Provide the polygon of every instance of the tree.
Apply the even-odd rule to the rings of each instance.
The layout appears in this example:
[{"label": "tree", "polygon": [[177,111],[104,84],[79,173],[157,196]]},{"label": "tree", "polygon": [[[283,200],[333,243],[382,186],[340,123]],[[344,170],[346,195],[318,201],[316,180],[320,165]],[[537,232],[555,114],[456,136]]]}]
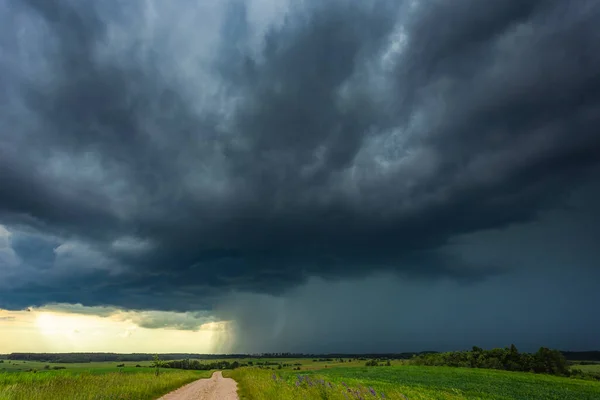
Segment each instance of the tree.
[{"label": "tree", "polygon": [[155,354],[153,358],[153,362],[152,367],[156,368],[155,369],[155,376],[159,376],[160,372],[160,367],[162,366],[162,362],[159,357],[158,354]]},{"label": "tree", "polygon": [[563,355],[559,351],[541,347],[533,357],[533,371],[540,373],[547,373],[557,375],[569,376],[569,369],[566,360]]}]

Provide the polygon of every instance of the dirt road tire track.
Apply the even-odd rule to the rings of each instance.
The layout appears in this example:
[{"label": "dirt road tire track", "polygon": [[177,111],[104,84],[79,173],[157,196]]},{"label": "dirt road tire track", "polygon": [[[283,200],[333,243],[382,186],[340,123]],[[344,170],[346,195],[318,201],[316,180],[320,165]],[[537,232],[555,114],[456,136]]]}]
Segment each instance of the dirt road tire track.
[{"label": "dirt road tire track", "polygon": [[239,400],[237,393],[237,384],[232,378],[224,378],[221,371],[215,371],[210,379],[201,379],[193,382],[165,395],[157,400]]}]

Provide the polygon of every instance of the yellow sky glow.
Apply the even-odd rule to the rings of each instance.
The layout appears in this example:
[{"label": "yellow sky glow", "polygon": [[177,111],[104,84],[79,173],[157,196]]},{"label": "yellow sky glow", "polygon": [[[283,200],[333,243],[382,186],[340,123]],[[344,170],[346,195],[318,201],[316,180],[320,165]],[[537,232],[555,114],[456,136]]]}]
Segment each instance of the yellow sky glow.
[{"label": "yellow sky glow", "polygon": [[139,315],[135,312],[117,312],[107,316],[85,315],[41,309],[34,309],[30,311],[12,311],[0,310],[0,353],[23,352],[108,352],[131,353],[135,352],[158,353],[176,352],[189,353],[216,353],[227,352],[227,345],[230,341],[229,322],[210,322],[202,324],[195,330],[186,330],[171,328],[145,328],[138,325]]}]

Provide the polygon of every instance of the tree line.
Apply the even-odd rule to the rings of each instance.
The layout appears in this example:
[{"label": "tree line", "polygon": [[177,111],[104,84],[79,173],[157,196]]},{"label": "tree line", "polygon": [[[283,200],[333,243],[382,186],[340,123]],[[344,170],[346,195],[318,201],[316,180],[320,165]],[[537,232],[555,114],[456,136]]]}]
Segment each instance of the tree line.
[{"label": "tree line", "polygon": [[[281,353],[241,354],[202,354],[176,353],[160,354],[161,360],[176,360],[189,359],[212,360],[235,359],[258,359],[299,358],[325,360],[342,358],[362,360],[373,359],[389,359],[393,360],[400,359],[425,358],[439,354],[448,354],[431,351],[424,352],[386,353],[362,354],[347,354],[337,353],[327,354]],[[28,361],[38,361],[54,363],[79,363],[108,361],[115,362],[152,361],[154,354],[140,353],[121,354],[117,353],[12,353],[0,355],[0,359]],[[569,360],[600,361],[600,351],[576,352],[566,352],[560,352]]]},{"label": "tree line", "polygon": [[[160,354],[161,360],[174,360],[191,359],[210,360],[233,359],[279,359],[283,358],[314,359],[327,361],[340,358],[349,358],[364,359],[375,358],[398,359],[409,359],[416,354],[424,354],[429,352],[417,353],[412,352],[408,353],[372,354],[324,354],[302,353],[271,353],[249,354],[208,354],[174,353]],[[54,363],[76,363],[99,362],[121,362],[152,361],[155,353],[131,353],[127,354],[113,353],[95,353],[89,352],[67,353],[30,353],[18,352],[20,353],[0,354],[0,359],[18,360],[25,361],[38,361]]]},{"label": "tree line", "polygon": [[568,363],[563,354],[559,351],[541,347],[536,353],[520,353],[514,344],[506,348],[498,348],[487,350],[474,346],[471,351],[466,351],[435,353],[416,356],[412,358],[411,363],[417,365],[479,368],[498,369],[512,371],[543,373],[562,376],[571,376]]},{"label": "tree line", "polygon": [[[155,354],[141,353],[121,354],[117,353],[12,353],[1,357],[10,360],[33,361],[38,361],[54,363],[76,363],[99,362],[119,362],[152,361]],[[239,359],[247,356],[240,354],[217,355],[209,354],[168,353],[159,355],[162,360],[178,360],[190,358],[204,359],[208,360],[215,359]]]},{"label": "tree line", "polygon": [[163,361],[160,365],[163,368],[170,368],[188,370],[214,370],[235,369],[243,366],[247,366],[247,364],[242,364],[237,361],[230,362],[225,360],[207,363],[196,360],[184,359],[182,360]]}]

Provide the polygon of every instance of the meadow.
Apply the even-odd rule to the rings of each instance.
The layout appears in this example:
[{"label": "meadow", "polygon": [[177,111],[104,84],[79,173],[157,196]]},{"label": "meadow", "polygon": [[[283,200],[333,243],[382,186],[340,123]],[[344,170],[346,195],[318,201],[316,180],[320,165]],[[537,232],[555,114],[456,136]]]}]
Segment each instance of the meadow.
[{"label": "meadow", "polygon": [[297,371],[280,370],[276,371],[253,368],[243,368],[223,373],[237,380],[240,394],[242,400],[300,399],[363,400],[371,399],[416,400],[434,399],[439,400],[488,399],[555,399],[600,400],[600,382],[528,373],[479,369],[403,365],[387,367],[338,367]]},{"label": "meadow", "polygon": [[[26,372],[13,369],[0,372],[0,400],[54,400],[58,399],[89,400],[148,400],[155,399],[177,388],[197,379],[209,377],[213,371],[189,371],[161,369],[160,375],[156,376],[152,368],[141,368],[131,367],[119,368],[113,363],[88,363],[87,365],[77,364],[66,364],[67,368],[63,370],[42,370],[38,372]],[[31,361],[24,364],[28,367],[32,367],[39,364]]]},{"label": "meadow", "polygon": [[[249,366],[225,371],[224,375],[237,379],[241,400],[279,400],[304,399],[357,400],[380,399],[409,400],[434,399],[442,400],[483,399],[559,399],[600,400],[600,382],[540,374],[483,369],[411,365],[408,360],[390,360],[390,365],[383,361],[377,367],[365,367],[365,359],[324,359],[294,358],[284,359],[244,358],[240,359],[229,359]],[[90,399],[155,399],[176,388],[197,379],[210,376],[213,371],[163,369],[157,378],[151,361],[68,363],[54,363],[14,360],[4,360],[0,365],[0,400]],[[600,364],[577,365],[571,367],[591,372],[600,371]],[[53,370],[54,366],[65,369]],[[216,360],[202,360],[208,363]]]},{"label": "meadow", "polygon": [[587,362],[589,363],[581,364],[575,364],[571,366],[572,371],[573,370],[575,369],[580,370],[584,373],[595,378],[600,381],[600,362]]},{"label": "meadow", "polygon": [[[122,372],[140,372],[139,368],[148,368],[153,365],[153,361],[127,361],[123,362],[119,361],[99,362],[65,363],[38,361],[14,360],[0,360],[0,372],[25,372],[33,370],[42,371],[48,369],[52,370],[56,368],[79,371],[87,371],[91,373]],[[366,361],[362,360],[351,361],[345,358],[343,363],[337,359],[330,361],[320,361],[307,358],[250,358],[207,359],[197,359],[205,363],[210,363],[222,361],[237,362],[241,364],[249,364],[252,366],[258,366],[263,365],[270,368],[276,368],[279,364],[286,365],[286,368],[300,367],[303,369],[317,369],[334,366],[363,366]],[[399,365],[403,361],[399,360],[391,362]],[[189,360],[197,360],[193,358]]]},{"label": "meadow", "polygon": [[572,367],[579,369],[583,371],[587,372],[600,374],[600,363],[595,363],[593,364],[589,364],[585,365],[577,364]]},{"label": "meadow", "polygon": [[[77,372],[81,372],[85,371],[90,373],[97,374],[112,372],[140,372],[138,368],[148,368],[152,366],[152,361],[124,362],[100,362],[78,363],[54,363],[38,361],[6,360],[2,360],[5,362],[0,363],[0,372],[26,372],[34,370],[38,371],[55,370],[65,370]],[[125,367],[117,367],[123,363]],[[137,364],[141,367],[136,367]]]}]

